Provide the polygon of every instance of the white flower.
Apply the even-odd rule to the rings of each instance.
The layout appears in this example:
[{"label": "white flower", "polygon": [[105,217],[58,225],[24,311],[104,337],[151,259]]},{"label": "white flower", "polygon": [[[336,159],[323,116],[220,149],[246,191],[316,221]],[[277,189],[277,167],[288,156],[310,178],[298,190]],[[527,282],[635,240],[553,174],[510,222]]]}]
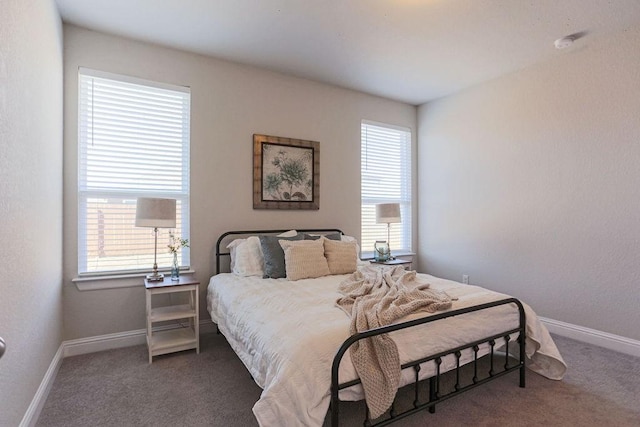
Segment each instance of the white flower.
[{"label": "white flower", "polygon": [[189,247],[189,240],[187,239],[182,239],[171,232],[169,233],[170,241],[170,242],[168,246],[169,252],[176,254],[182,247]]}]

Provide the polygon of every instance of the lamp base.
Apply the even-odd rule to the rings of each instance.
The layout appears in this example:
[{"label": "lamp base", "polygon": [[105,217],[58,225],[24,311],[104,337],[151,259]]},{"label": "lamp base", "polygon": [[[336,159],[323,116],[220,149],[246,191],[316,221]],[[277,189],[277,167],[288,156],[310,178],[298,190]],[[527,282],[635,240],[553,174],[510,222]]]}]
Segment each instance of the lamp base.
[{"label": "lamp base", "polygon": [[164,279],[164,274],[155,272],[157,273],[152,273],[147,275],[146,278],[146,280],[151,282],[158,281],[163,281]]}]

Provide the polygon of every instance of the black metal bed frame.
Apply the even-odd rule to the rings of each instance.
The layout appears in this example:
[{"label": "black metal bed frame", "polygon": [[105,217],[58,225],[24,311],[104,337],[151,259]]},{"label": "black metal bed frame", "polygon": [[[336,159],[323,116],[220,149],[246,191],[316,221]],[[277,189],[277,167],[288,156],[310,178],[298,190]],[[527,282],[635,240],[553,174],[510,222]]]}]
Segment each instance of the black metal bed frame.
[{"label": "black metal bed frame", "polygon": [[[482,338],[449,350],[429,355],[401,365],[401,370],[413,369],[415,374],[413,407],[398,413],[395,399],[385,419],[371,420],[367,409],[365,416],[364,427],[385,426],[428,408],[430,413],[434,413],[436,404],[519,369],[519,386],[524,388],[526,381],[525,359],[526,327],[526,317],[522,303],[516,298],[505,299],[465,308],[441,313],[373,329],[352,335],[339,348],[334,358],[331,371],[330,412],[331,427],[339,426],[339,391],[361,383],[360,379],[339,383],[339,367],[343,357],[351,346],[358,341],[380,335],[452,317],[509,304],[515,304],[519,313],[519,326],[500,333]],[[443,358],[452,354],[456,359],[455,374],[455,383],[452,391],[445,394],[441,392],[441,381],[443,373],[440,368]],[[252,230],[248,231],[229,231],[221,235],[216,244],[216,274],[220,273],[220,258],[230,256],[230,252],[221,252],[220,247],[225,238],[236,235],[280,234],[289,230]],[[460,360],[463,350],[472,349],[474,356],[473,361],[468,363],[473,365],[473,376],[470,384],[461,385],[461,369]],[[435,363],[436,374],[428,379],[429,384],[428,400],[421,401],[419,386],[427,379],[419,380],[419,373],[422,365],[430,362]],[[483,344],[488,344],[490,348],[489,359],[490,367],[486,377],[479,378],[478,356],[479,348]],[[504,340],[505,355],[503,369],[496,373],[494,359],[499,340]],[[519,344],[518,358],[510,365],[509,345],[512,341],[512,334],[518,334],[518,338],[513,341]],[[343,234],[340,229],[297,229],[298,232],[326,234],[336,232]]]},{"label": "black metal bed frame", "polygon": [[[402,412],[397,412],[395,400],[392,405],[387,418],[374,422],[370,419],[368,411],[365,415],[365,426],[382,426],[390,424],[429,407],[429,412],[434,413],[436,404],[516,370],[520,372],[520,387],[525,387],[525,333],[526,319],[524,309],[520,301],[514,298],[509,298],[501,300],[433,315],[426,317],[373,329],[350,336],[342,345],[333,360],[331,376],[331,426],[339,426],[339,391],[361,383],[360,379],[339,383],[338,373],[341,360],[350,346],[360,340],[448,318],[508,304],[515,304],[519,311],[519,326],[501,333],[483,338],[452,349],[427,356],[401,365],[402,370],[411,368],[415,371],[413,407]],[[453,354],[456,358],[455,376],[456,380],[453,392],[441,395],[441,375],[440,366],[444,357]],[[460,378],[460,366],[461,351],[472,348],[474,355],[473,368],[473,376],[469,385],[462,386]],[[431,361],[435,362],[436,372],[435,376],[429,378],[429,399],[421,403],[419,390],[421,365]],[[485,343],[490,345],[490,368],[487,377],[480,379],[478,375],[478,358],[479,346]],[[494,361],[496,342],[503,338],[506,350],[504,369],[498,372],[494,371]],[[509,344],[511,340],[511,334],[519,333],[517,340],[519,344],[519,356],[516,364],[509,366]]]}]

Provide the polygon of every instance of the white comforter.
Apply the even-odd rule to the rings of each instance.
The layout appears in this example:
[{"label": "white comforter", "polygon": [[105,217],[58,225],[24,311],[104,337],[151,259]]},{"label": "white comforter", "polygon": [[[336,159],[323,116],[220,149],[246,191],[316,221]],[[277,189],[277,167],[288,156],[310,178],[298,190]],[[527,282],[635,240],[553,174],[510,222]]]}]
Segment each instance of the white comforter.
[{"label": "white comforter", "polygon": [[[347,337],[350,319],[335,303],[339,296],[337,286],[347,275],[330,276],[291,282],[284,279],[264,279],[256,277],[242,277],[232,274],[220,274],[211,278],[208,288],[207,305],[212,318],[263,391],[261,397],[252,409],[260,426],[321,426],[329,406],[330,374],[332,361],[338,348]],[[433,354],[479,338],[517,327],[518,317],[515,304],[463,315],[392,333],[400,352],[401,363],[417,359],[426,354]],[[566,367],[552,339],[531,308],[524,304],[527,318],[527,367],[551,379],[562,379]],[[477,287],[419,274],[418,278],[458,299],[453,304],[452,310],[501,299],[509,296]],[[345,354],[340,367],[340,383],[357,378],[349,354]],[[340,391],[340,397],[344,400],[363,399],[361,385]],[[434,375],[433,363],[425,363],[420,372],[421,379]],[[455,359],[451,357],[443,359],[442,372],[455,367]],[[412,382],[413,371],[405,370],[401,384]],[[463,353],[462,364],[472,360],[472,352]],[[488,344],[481,347],[480,355],[488,353]],[[406,319],[425,316],[429,313],[419,313]]]}]

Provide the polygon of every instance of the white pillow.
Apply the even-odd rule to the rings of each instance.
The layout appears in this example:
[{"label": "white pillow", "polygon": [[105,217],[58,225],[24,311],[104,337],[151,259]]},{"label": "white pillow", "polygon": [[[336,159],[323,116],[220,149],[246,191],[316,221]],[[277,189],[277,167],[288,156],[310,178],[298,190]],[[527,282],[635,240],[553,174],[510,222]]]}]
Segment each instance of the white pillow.
[{"label": "white pillow", "polygon": [[233,241],[226,247],[230,249],[231,255],[231,271],[236,274],[242,276],[257,276],[262,277],[264,273],[263,266],[263,257],[258,236],[252,236],[246,239],[237,239]]},{"label": "white pillow", "polygon": [[323,241],[326,239],[322,238],[317,240],[300,240],[296,241],[284,240],[279,240],[280,245],[283,249],[285,258],[286,279],[293,281],[308,278],[315,278],[325,276],[331,274],[327,261],[324,255],[324,248]]},{"label": "white pillow", "polygon": [[233,271],[235,265],[236,251],[237,246],[246,241],[246,239],[235,239],[226,246],[226,248],[230,250],[230,270]]},{"label": "white pillow", "polygon": [[277,237],[294,237],[298,234],[297,231],[298,230],[291,230],[287,231],[277,235]]}]

